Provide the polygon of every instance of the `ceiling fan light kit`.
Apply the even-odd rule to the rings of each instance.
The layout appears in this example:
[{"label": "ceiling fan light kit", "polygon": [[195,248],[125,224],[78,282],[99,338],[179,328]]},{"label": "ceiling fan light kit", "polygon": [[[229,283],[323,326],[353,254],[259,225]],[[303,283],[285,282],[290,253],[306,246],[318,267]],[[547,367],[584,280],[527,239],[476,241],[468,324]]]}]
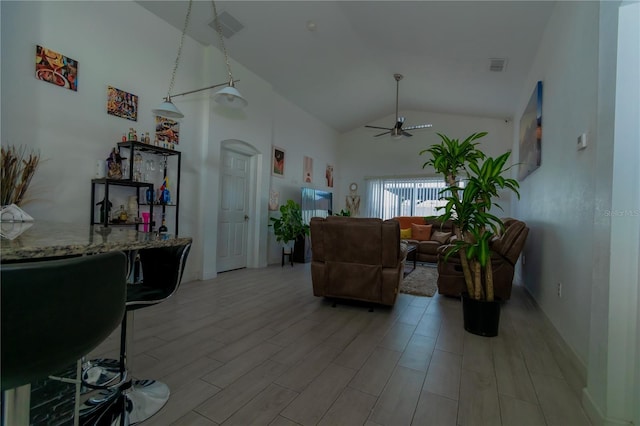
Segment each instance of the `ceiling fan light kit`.
[{"label": "ceiling fan light kit", "polygon": [[387,131],[374,135],[374,137],[377,137],[389,134],[392,139],[400,139],[403,137],[410,137],[414,136],[406,131],[408,130],[423,129],[432,127],[432,124],[426,124],[411,126],[403,128],[403,124],[406,118],[398,115],[399,95],[399,81],[403,79],[403,75],[398,73],[393,76],[396,81],[396,108],[395,112],[396,120],[394,127],[390,128],[366,125],[366,128],[382,129]]},{"label": "ceiling fan light kit", "polygon": [[235,83],[241,80],[234,80],[232,74],[228,55],[223,38],[222,29],[218,17],[215,1],[211,0],[214,16],[215,28],[220,44],[222,48],[229,77],[229,81],[224,83],[217,84],[203,88],[171,95],[173,88],[186,33],[189,23],[192,8],[193,0],[189,0],[187,12],[181,36],[181,39],[170,82],[169,89],[165,98],[160,106],[151,111],[155,114],[170,118],[183,118],[184,114],[172,103],[172,98],[202,91],[223,86],[227,86],[217,92],[214,98],[216,102],[226,107],[238,109],[246,107],[248,102],[235,87]]}]

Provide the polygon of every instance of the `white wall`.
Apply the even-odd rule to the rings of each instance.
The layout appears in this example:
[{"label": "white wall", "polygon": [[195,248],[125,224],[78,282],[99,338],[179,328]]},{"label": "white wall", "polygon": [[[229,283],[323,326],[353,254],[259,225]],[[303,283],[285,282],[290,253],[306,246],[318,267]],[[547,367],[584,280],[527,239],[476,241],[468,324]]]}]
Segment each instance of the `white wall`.
[{"label": "white wall", "polygon": [[[2,144],[24,144],[40,150],[43,161],[32,182],[31,194],[35,199],[24,207],[35,219],[74,223],[89,223],[90,181],[95,175],[97,161],[104,160],[129,127],[154,134],[154,118],[151,111],[165,96],[175,55],[166,53],[177,51],[180,33],[134,3],[121,2],[2,2]],[[198,200],[187,190],[199,186],[191,159],[201,143],[200,121],[193,108],[187,106],[183,110],[186,116],[181,126],[181,143],[179,147],[183,154],[181,206],[183,211],[180,230],[182,235],[194,235],[198,225],[186,214]],[[75,92],[35,79],[35,49],[38,44],[57,51],[78,61],[78,91]],[[139,95],[139,114],[136,122],[106,114],[106,92],[109,85]],[[201,45],[187,38],[175,88],[202,84]],[[130,192],[113,193],[114,207],[123,204]],[[194,252],[188,261],[192,266],[198,255]]]},{"label": "white wall", "polygon": [[[412,137],[395,140],[386,135],[378,137],[373,136],[383,131],[362,127],[342,135],[339,147],[339,163],[340,183],[337,203],[334,197],[334,210],[338,211],[345,206],[345,196],[349,194],[349,185],[352,181],[358,184],[358,192],[362,199],[360,211],[363,216],[366,211],[366,177],[436,176],[432,167],[422,168],[428,157],[418,153],[441,140],[436,133],[440,133],[452,138],[464,139],[473,133],[487,131],[488,135],[478,140],[479,146],[487,155],[494,156],[502,154],[511,148],[513,125],[511,119],[498,119],[457,115],[420,111],[402,111],[407,126],[428,123],[434,124],[432,128],[411,131]],[[395,120],[395,114],[367,124],[382,127],[391,127]],[[501,204],[505,210],[504,217],[510,214],[510,199],[504,199]]]},{"label": "white wall", "polygon": [[[279,193],[280,206],[290,199],[300,204],[301,199],[301,187],[308,187],[334,192],[334,211],[336,202],[335,191],[341,181],[340,172],[337,166],[337,147],[338,133],[321,124],[315,119],[285,99],[277,98],[275,106],[273,144],[285,150],[285,167],[284,176],[271,176],[271,182],[270,189]],[[275,236],[270,226],[269,231],[269,264],[281,263],[281,245],[275,241]],[[303,181],[303,160],[304,156],[311,157],[313,161],[313,180],[311,184]],[[329,188],[325,178],[326,164],[334,165],[334,188]],[[279,212],[270,212],[270,217],[279,215]],[[272,171],[269,162],[268,175]]]},{"label": "white wall", "polygon": [[[638,77],[640,70],[640,3],[625,2],[619,9],[615,100],[613,174],[610,215],[611,220],[609,288],[607,333],[602,335],[592,333],[592,339],[601,344],[606,344],[608,350],[606,363],[600,365],[590,364],[590,372],[599,372],[604,368],[606,372],[606,398],[598,403],[608,423],[639,421],[638,406],[640,391],[637,369],[640,365],[638,346],[640,342],[638,324],[639,312],[640,234],[640,172],[638,168],[640,161],[640,124],[638,120],[640,113],[640,84]],[[590,380],[586,395],[591,396],[592,387],[596,382]]]},{"label": "white wall", "polygon": [[[20,2],[2,1],[1,6],[2,67],[1,144],[24,144],[39,149],[44,160],[31,183],[35,200],[24,207],[37,220],[89,223],[90,179],[94,177],[97,161],[104,160],[129,127],[153,133],[154,125],[152,111],[166,94],[181,33],[134,2],[48,2]],[[175,103],[186,116],[181,121],[181,144],[177,147],[182,153],[180,234],[193,236],[194,242],[184,279],[209,278],[216,275],[216,256],[219,158],[222,142],[231,140],[250,145],[259,153],[255,158],[257,188],[253,204],[251,266],[265,266],[268,260],[268,192],[271,185],[271,141],[287,150],[289,175],[284,178],[292,187],[297,166],[301,177],[302,155],[311,155],[316,161],[316,177],[319,181],[321,163],[335,160],[336,133],[283,99],[262,79],[232,61],[234,77],[242,82],[237,86],[249,102],[249,107],[241,111],[226,110],[211,101],[213,90],[176,98]],[[173,93],[195,89],[224,81],[227,74],[221,54],[217,49],[204,46],[187,37]],[[79,92],[72,92],[34,78],[35,47],[39,44],[79,61]],[[139,115],[137,123],[106,114],[106,90],[109,85],[139,95]]]},{"label": "white wall", "polygon": [[[598,172],[594,167],[596,146],[612,142],[596,140],[595,124],[598,81],[598,2],[560,2],[549,21],[528,79],[523,86],[519,109],[514,116],[520,117],[537,81],[543,80],[542,123],[542,158],[540,167],[521,182],[521,201],[514,206],[515,216],[525,221],[531,229],[523,254],[527,256],[522,275],[524,283],[571,348],[575,351],[583,367],[587,362],[591,293],[592,250],[599,242],[593,239],[594,198],[593,193]],[[583,132],[587,132],[590,146],[584,151],[576,151],[576,138]],[[518,155],[519,118],[514,129],[514,157]],[[557,296],[557,283],[562,283],[562,298]]]},{"label": "white wall", "polygon": [[[638,181],[638,63],[640,10],[637,4],[628,7],[620,43],[627,51],[624,57],[618,56],[618,12],[624,9],[619,2],[559,2],[549,21],[528,80],[523,86],[517,118],[522,113],[536,81],[543,80],[542,135],[542,165],[521,183],[522,201],[514,206],[515,215],[524,219],[532,229],[524,251],[527,262],[521,269],[525,285],[573,352],[574,360],[587,384],[584,390],[583,403],[595,425],[631,424],[638,421],[637,398],[640,393],[638,381],[638,256],[640,240]],[[576,151],[576,138],[586,132],[589,142],[586,150]],[[514,154],[518,148],[518,125],[514,129]],[[562,297],[557,296],[557,282],[562,282]],[[629,212],[620,216],[611,212]]]}]

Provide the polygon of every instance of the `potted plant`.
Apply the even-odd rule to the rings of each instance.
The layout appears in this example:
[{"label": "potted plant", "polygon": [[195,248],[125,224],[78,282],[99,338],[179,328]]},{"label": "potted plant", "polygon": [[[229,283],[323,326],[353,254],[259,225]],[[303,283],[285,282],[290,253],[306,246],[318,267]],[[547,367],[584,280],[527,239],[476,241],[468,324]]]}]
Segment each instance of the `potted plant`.
[{"label": "potted plant", "polygon": [[30,150],[23,146],[15,146],[11,145],[6,147],[2,146],[1,150],[0,169],[1,195],[0,206],[7,206],[13,204],[21,207],[26,201],[25,196],[40,161],[40,156],[38,151],[33,149]]},{"label": "potted plant", "polygon": [[309,225],[303,223],[301,206],[292,200],[287,200],[287,202],[280,207],[280,217],[271,217],[269,221],[273,222],[268,226],[273,226],[276,241],[283,243],[283,246],[290,246],[290,242],[302,237],[309,235],[310,231]]},{"label": "potted plant", "polygon": [[[499,315],[499,303],[494,299],[491,253],[491,239],[505,228],[503,222],[490,212],[492,207],[501,208],[495,201],[499,196],[498,191],[504,189],[512,191],[519,197],[519,183],[514,179],[506,177],[510,167],[505,167],[511,153],[509,151],[495,158],[488,157],[478,148],[476,140],[486,136],[486,131],[472,134],[462,142],[438,133],[442,142],[422,151],[420,155],[429,153],[431,157],[422,167],[433,166],[436,171],[444,175],[447,187],[441,191],[442,199],[446,201],[440,221],[451,220],[454,224],[456,239],[445,255],[445,260],[456,252],[460,256],[467,292],[463,297],[463,310],[465,329],[473,333],[488,336],[497,334]],[[460,176],[461,171],[465,174],[463,186]]]}]

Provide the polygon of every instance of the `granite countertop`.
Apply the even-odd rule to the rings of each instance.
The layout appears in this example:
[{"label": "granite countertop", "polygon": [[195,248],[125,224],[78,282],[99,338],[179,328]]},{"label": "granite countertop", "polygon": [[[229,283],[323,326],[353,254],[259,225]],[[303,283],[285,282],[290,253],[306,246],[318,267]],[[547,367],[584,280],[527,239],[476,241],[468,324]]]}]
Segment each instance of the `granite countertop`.
[{"label": "granite countertop", "polygon": [[[192,242],[192,237],[179,237],[168,234],[162,234],[138,232],[132,227],[111,226],[106,228],[98,225],[83,225],[37,221],[33,222],[1,222],[2,234],[0,250],[0,261],[4,262],[29,259],[100,253],[114,251],[123,251],[180,245]],[[20,234],[11,239],[5,237],[12,237],[16,234]]]}]

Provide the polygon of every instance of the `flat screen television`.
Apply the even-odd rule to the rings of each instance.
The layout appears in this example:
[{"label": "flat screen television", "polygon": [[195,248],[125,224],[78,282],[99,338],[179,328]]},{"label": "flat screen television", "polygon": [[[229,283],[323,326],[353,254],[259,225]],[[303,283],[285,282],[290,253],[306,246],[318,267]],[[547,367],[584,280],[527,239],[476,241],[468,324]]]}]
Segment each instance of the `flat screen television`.
[{"label": "flat screen television", "polygon": [[305,224],[309,224],[312,217],[326,217],[332,215],[332,194],[331,192],[302,187],[301,204],[302,216]]}]

